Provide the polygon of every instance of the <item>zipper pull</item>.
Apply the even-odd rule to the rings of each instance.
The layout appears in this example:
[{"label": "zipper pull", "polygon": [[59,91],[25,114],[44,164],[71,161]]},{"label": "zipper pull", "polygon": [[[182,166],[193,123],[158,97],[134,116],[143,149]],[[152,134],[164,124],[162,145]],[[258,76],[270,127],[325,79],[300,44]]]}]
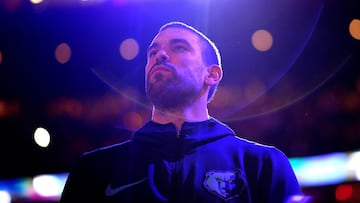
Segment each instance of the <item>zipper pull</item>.
[{"label": "zipper pull", "polygon": [[177,133],[176,136],[178,139],[179,139],[181,135],[181,131],[179,130],[175,133]]}]

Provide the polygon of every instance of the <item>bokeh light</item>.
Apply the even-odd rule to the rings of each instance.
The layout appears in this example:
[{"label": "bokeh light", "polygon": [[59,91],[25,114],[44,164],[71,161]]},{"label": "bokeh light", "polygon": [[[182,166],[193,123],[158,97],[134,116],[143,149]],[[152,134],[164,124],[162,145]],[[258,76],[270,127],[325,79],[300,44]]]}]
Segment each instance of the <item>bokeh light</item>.
[{"label": "bokeh light", "polygon": [[3,59],[3,55],[1,50],[0,52],[0,64],[2,64]]},{"label": "bokeh light", "polygon": [[4,190],[0,190],[0,202],[3,203],[10,203],[11,201],[11,195],[9,194],[10,193]]},{"label": "bokeh light", "polygon": [[231,109],[234,105],[238,106],[241,101],[242,103],[243,99],[242,94],[238,94],[234,88],[230,86],[219,86],[214,98],[209,104],[209,110],[213,116],[215,114],[219,115],[223,112],[223,108],[225,107]]},{"label": "bokeh light", "polygon": [[356,153],[352,153],[349,157],[348,168],[354,172],[355,179],[359,181],[360,181],[360,152],[354,152]]},{"label": "bokeh light", "polygon": [[350,24],[349,27],[349,31],[352,37],[358,40],[360,40],[360,20],[358,19],[353,19]]},{"label": "bokeh light", "polygon": [[309,203],[311,199],[311,197],[310,196],[298,195],[294,195],[290,197],[286,202],[287,203]]},{"label": "bokeh light", "polygon": [[71,56],[71,50],[70,46],[66,43],[60,43],[56,48],[55,53],[55,57],[57,61],[61,64],[65,64],[66,63],[70,60]]},{"label": "bokeh light", "polygon": [[6,105],[5,101],[0,100],[0,118],[3,117],[5,117],[7,113],[6,109]]},{"label": "bokeh light", "polygon": [[259,51],[267,51],[272,47],[273,43],[273,38],[271,34],[271,33],[266,30],[257,30],[257,31],[253,33],[252,38],[252,43],[255,49],[256,49]]},{"label": "bokeh light", "polygon": [[346,201],[350,199],[352,197],[353,191],[352,185],[344,184],[345,185],[341,185],[337,186],[336,190],[335,195],[337,201]]},{"label": "bokeh light", "polygon": [[248,85],[246,86],[244,94],[245,96],[246,101],[249,102],[253,101],[255,98],[266,90],[266,87],[264,83],[260,80],[252,80],[254,81],[250,81]]},{"label": "bokeh light", "polygon": [[300,182],[302,182],[303,186],[307,186],[316,184],[318,185],[331,184],[335,184],[340,183],[345,180],[348,176],[348,168],[346,167],[347,161],[347,155],[343,153],[333,153],[324,155],[309,157],[306,161],[302,162],[294,160],[300,167],[293,166],[295,173],[299,175],[297,177]]},{"label": "bokeh light", "polygon": [[34,133],[34,139],[37,145],[41,147],[48,147],[48,146],[50,142],[50,136],[49,132],[44,128],[40,127],[36,129]]},{"label": "bokeh light", "polygon": [[124,126],[125,128],[132,131],[136,130],[141,127],[142,123],[143,125],[143,120],[140,114],[136,112],[128,112],[123,116],[123,120]]},{"label": "bokeh light", "polygon": [[10,101],[0,100],[0,118],[3,117],[14,117],[18,116],[21,110],[20,104],[18,102],[14,101]]},{"label": "bokeh light", "polygon": [[40,175],[33,178],[33,180],[32,185],[36,193],[44,197],[52,197],[52,196],[56,197],[60,195],[63,189],[63,185],[61,180],[57,177],[53,175]]},{"label": "bokeh light", "polygon": [[138,55],[139,51],[139,47],[138,43],[135,39],[129,38],[125,40],[121,43],[119,50],[120,51],[120,55],[126,60],[131,60],[135,58]]},{"label": "bokeh light", "polygon": [[48,109],[49,114],[52,116],[68,116],[74,118],[81,118],[83,114],[84,110],[84,108],[82,102],[76,99],[70,98],[60,98],[62,99],[57,99],[57,100],[49,104]]},{"label": "bokeh light", "polygon": [[43,0],[30,0],[31,3],[35,4],[39,4],[43,2]]},{"label": "bokeh light", "polygon": [[1,2],[4,4],[5,8],[8,12],[15,12],[20,8],[22,1],[23,0],[4,0],[0,1]]}]

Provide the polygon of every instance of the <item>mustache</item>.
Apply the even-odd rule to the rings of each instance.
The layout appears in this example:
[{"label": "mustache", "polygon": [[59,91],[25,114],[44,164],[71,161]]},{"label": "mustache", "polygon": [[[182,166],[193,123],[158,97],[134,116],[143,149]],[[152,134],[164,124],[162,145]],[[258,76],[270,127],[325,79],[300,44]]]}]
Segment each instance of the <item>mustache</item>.
[{"label": "mustache", "polygon": [[164,66],[168,68],[173,72],[175,72],[176,69],[175,68],[173,65],[164,61],[160,62],[157,62],[150,68],[149,73],[151,73],[156,66]]}]

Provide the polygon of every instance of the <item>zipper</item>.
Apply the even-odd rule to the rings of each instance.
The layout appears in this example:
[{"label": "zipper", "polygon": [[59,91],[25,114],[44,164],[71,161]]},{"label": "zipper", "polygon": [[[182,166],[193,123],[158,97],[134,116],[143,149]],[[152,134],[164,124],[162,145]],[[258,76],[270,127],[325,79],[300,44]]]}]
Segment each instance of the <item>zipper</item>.
[{"label": "zipper", "polygon": [[172,189],[171,196],[169,199],[170,201],[168,202],[174,202],[172,203],[180,202],[181,198],[182,198],[180,194],[181,194],[182,183],[183,161],[181,157],[183,140],[182,141],[183,136],[181,130],[177,130],[176,133],[176,138],[177,138],[176,142],[176,146],[175,150],[176,156],[177,159],[174,161],[174,165],[173,165],[171,182],[172,186],[171,187]]}]

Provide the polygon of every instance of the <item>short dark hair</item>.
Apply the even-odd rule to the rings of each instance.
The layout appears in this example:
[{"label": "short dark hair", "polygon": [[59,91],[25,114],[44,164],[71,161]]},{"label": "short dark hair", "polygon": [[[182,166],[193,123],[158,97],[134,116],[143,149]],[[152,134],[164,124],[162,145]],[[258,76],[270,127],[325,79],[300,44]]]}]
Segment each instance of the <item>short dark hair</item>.
[{"label": "short dark hair", "polygon": [[[219,51],[214,42],[211,41],[208,37],[198,30],[191,26],[181,22],[171,22],[163,25],[159,30],[159,32],[160,32],[168,28],[179,28],[188,30],[196,34],[199,38],[202,43],[201,45],[202,51],[201,56],[202,54],[202,59],[205,65],[209,66],[215,64],[220,66],[221,68],[221,56]],[[208,100],[209,103],[214,96],[218,85],[218,84],[215,84],[210,88],[207,100]]]}]

